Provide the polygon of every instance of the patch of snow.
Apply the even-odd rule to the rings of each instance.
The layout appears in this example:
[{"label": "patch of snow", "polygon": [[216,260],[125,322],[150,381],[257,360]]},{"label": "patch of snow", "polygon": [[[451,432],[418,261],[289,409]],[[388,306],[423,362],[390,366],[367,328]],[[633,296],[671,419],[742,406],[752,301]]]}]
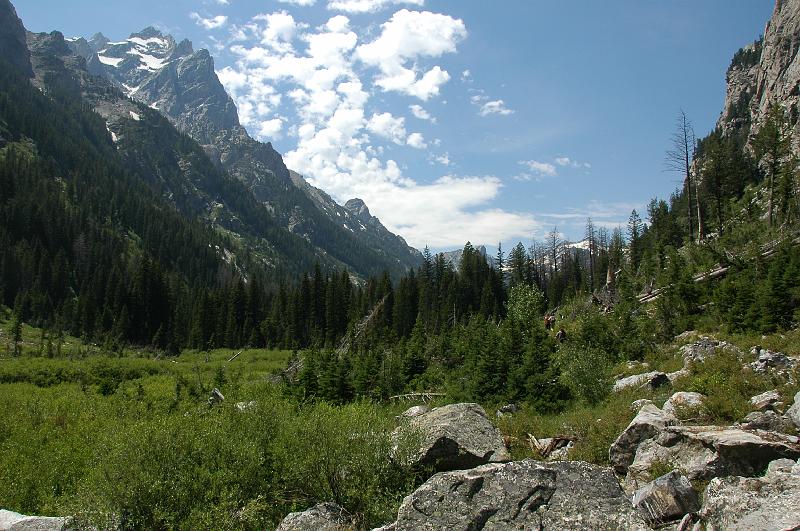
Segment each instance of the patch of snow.
[{"label": "patch of snow", "polygon": [[139,37],[130,37],[127,41],[143,47],[149,47],[154,44],[162,48],[167,48],[168,44],[166,40],[154,37],[147,39],[143,39]]},{"label": "patch of snow", "polygon": [[130,113],[131,118],[136,121],[140,121],[140,115],[136,113],[133,111],[129,111]]},{"label": "patch of snow", "polygon": [[138,56],[142,64],[137,68],[140,70],[145,70],[156,71],[162,68],[166,62],[164,59],[156,57],[152,55],[147,54],[132,50],[128,52],[128,54]]},{"label": "patch of snow", "polygon": [[114,67],[117,67],[125,58],[119,58],[103,56],[98,54],[98,58],[101,63]]}]

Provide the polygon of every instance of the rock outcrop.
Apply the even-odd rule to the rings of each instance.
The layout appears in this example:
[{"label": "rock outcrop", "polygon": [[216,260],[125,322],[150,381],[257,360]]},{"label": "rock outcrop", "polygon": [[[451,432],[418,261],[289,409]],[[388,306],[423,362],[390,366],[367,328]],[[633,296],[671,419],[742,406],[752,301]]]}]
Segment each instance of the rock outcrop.
[{"label": "rock outcrop", "polygon": [[627,470],[627,479],[636,481],[649,480],[651,470],[657,465],[666,463],[685,472],[690,480],[703,480],[734,475],[751,476],[762,474],[771,461],[781,458],[797,459],[800,455],[800,441],[797,437],[759,430],[747,431],[739,428],[712,426],[666,426],[657,436],[643,441],[637,448],[634,459]]},{"label": "rock outcrop", "polygon": [[712,479],[705,491],[703,508],[700,513],[707,529],[732,531],[794,529],[800,524],[800,465],[790,460],[781,460],[770,465],[767,474],[763,477],[732,477]]},{"label": "rock outcrop", "polygon": [[628,389],[648,389],[653,390],[670,383],[668,376],[662,372],[655,371],[646,373],[629,376],[616,381],[613,387],[613,392],[619,392]]},{"label": "rock outcrop", "polygon": [[680,413],[691,412],[697,412],[702,406],[705,396],[699,393],[693,392],[676,392],[666,401],[662,409],[667,414],[675,416],[680,416]]},{"label": "rock outcrop", "polygon": [[629,467],[635,460],[639,446],[644,442],[658,436],[666,427],[678,424],[678,420],[672,415],[666,413],[650,402],[644,405],[636,416],[610,447],[609,456],[611,465],[618,474],[625,475]]},{"label": "rock outcrop", "polygon": [[275,530],[277,531],[344,531],[348,523],[343,510],[340,506],[332,503],[321,503],[305,511],[291,513],[284,518]]},{"label": "rock outcrop", "polygon": [[800,429],[800,391],[795,395],[793,405],[786,411],[785,416],[794,424],[796,428]]},{"label": "rock outcrop", "polygon": [[439,471],[466,469],[488,463],[509,461],[510,457],[500,432],[491,422],[482,407],[471,402],[440,407],[411,418],[396,430],[395,437],[408,433],[419,435],[419,446],[413,458],[413,465],[424,467],[430,466]]},{"label": "rock outcrop", "polygon": [[25,75],[29,77],[33,76],[29,53],[26,40],[26,31],[13,6],[9,0],[0,0],[0,57],[7,61]]},{"label": "rock outcrop", "polygon": [[26,516],[15,512],[5,510],[0,510],[0,531],[64,531],[69,530],[71,518],[59,517]]},{"label": "rock outcrop", "polygon": [[695,512],[700,509],[699,497],[686,477],[682,475],[677,471],[672,471],[637,490],[632,499],[633,505],[639,509],[646,521],[653,526],[681,519],[687,514]]},{"label": "rock outcrop", "polygon": [[611,470],[580,462],[567,462],[544,464],[531,460],[502,464],[488,464],[471,470],[448,472],[435,475],[413,493],[405,498],[398,512],[398,518],[391,528],[397,531],[449,529],[453,531],[487,529],[585,530],[592,529],[644,530],[649,528],[625,495]]},{"label": "rock outcrop", "polygon": [[800,57],[797,53],[800,30],[800,0],[776,0],[774,12],[765,29],[763,40],[741,49],[734,57],[727,76],[728,89],[724,108],[718,123],[724,135],[738,137],[745,141],[751,140],[763,123],[771,106],[777,104],[785,110],[793,131],[795,154],[800,153],[800,123],[798,119],[798,103],[800,99]]}]

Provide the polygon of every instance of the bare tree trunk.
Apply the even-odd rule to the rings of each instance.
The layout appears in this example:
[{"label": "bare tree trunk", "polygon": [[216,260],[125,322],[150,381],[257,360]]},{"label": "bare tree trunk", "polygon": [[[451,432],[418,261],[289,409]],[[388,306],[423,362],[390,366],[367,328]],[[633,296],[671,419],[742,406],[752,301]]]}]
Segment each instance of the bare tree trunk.
[{"label": "bare tree trunk", "polygon": [[697,218],[698,232],[698,236],[697,241],[700,242],[704,238],[703,229],[703,220],[701,204],[700,197],[700,191],[699,184],[695,178],[696,192]]}]

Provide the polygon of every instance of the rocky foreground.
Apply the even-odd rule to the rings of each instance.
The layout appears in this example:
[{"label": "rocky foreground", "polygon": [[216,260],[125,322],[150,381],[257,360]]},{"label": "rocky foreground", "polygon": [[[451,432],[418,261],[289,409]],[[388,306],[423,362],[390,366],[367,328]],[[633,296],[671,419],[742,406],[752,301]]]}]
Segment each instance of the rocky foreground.
[{"label": "rocky foreground", "polygon": [[[651,400],[637,400],[630,406],[638,413],[609,448],[610,468],[569,460],[570,441],[533,439],[547,461],[530,460],[512,461],[501,434],[478,404],[455,404],[432,409],[417,405],[398,417],[398,426],[393,435],[399,447],[410,436],[415,445],[409,453],[395,448],[393,458],[409,459],[411,464],[436,473],[402,501],[396,520],[375,531],[433,530],[534,529],[542,530],[599,529],[642,530],[653,528],[679,530],[800,529],[800,439],[795,435],[800,427],[800,394],[784,398],[774,389],[751,398],[752,412],[741,422],[731,426],[683,424],[687,411],[702,411],[704,395],[687,392],[673,393],[660,409]],[[744,359],[744,354],[732,345],[702,337],[680,350],[686,365],[675,374],[648,372],[620,379],[614,389],[668,387],[676,378],[690,374],[692,366],[725,349]],[[325,501],[305,511],[290,514],[278,525],[278,531],[334,531],[354,528],[344,508]],[[773,381],[793,383],[799,362],[794,358],[756,347],[750,353],[756,360],[741,369],[768,374]],[[27,516],[0,510],[0,531],[78,529],[78,524],[69,518]],[[514,414],[515,406],[500,409],[498,416]]]}]

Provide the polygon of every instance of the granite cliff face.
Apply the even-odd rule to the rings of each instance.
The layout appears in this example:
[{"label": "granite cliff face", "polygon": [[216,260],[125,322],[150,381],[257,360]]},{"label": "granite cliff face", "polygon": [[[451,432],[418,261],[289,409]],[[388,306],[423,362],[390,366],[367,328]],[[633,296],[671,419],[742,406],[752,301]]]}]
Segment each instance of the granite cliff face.
[{"label": "granite cliff face", "polygon": [[265,205],[276,221],[290,232],[303,238],[323,253],[345,263],[355,253],[369,252],[375,265],[374,270],[361,273],[377,273],[382,268],[398,274],[421,263],[421,255],[401,238],[388,231],[377,219],[370,216],[359,225],[352,225],[354,218],[348,209],[339,205],[323,192],[309,185],[302,176],[290,173],[281,156],[270,143],[262,143],[252,138],[240,124],[236,107],[217,77],[213,59],[206,50],[194,51],[189,40],[178,43],[172,37],[152,28],[147,28],[121,42],[113,43],[99,33],[90,40],[74,39],[69,44],[73,51],[86,59],[88,69],[105,77],[132,99],[140,101],[163,114],[180,130],[202,145],[209,158],[219,167],[244,184],[258,201]]},{"label": "granite cliff face", "polygon": [[[800,58],[797,53],[800,48],[800,0],[777,0],[773,14],[765,29],[763,38],[736,53],[727,75],[728,86],[725,105],[718,124],[724,135],[738,135],[747,143],[758,130],[772,105],[777,104],[783,107],[796,134],[800,128],[798,121],[798,101],[800,97]],[[800,153],[800,144],[795,143],[795,151]],[[800,135],[794,134],[796,140]]]},{"label": "granite cliff face", "polygon": [[0,0],[0,56],[23,72],[29,76],[33,75],[26,42],[26,33],[18,16],[15,9],[9,0]]}]

